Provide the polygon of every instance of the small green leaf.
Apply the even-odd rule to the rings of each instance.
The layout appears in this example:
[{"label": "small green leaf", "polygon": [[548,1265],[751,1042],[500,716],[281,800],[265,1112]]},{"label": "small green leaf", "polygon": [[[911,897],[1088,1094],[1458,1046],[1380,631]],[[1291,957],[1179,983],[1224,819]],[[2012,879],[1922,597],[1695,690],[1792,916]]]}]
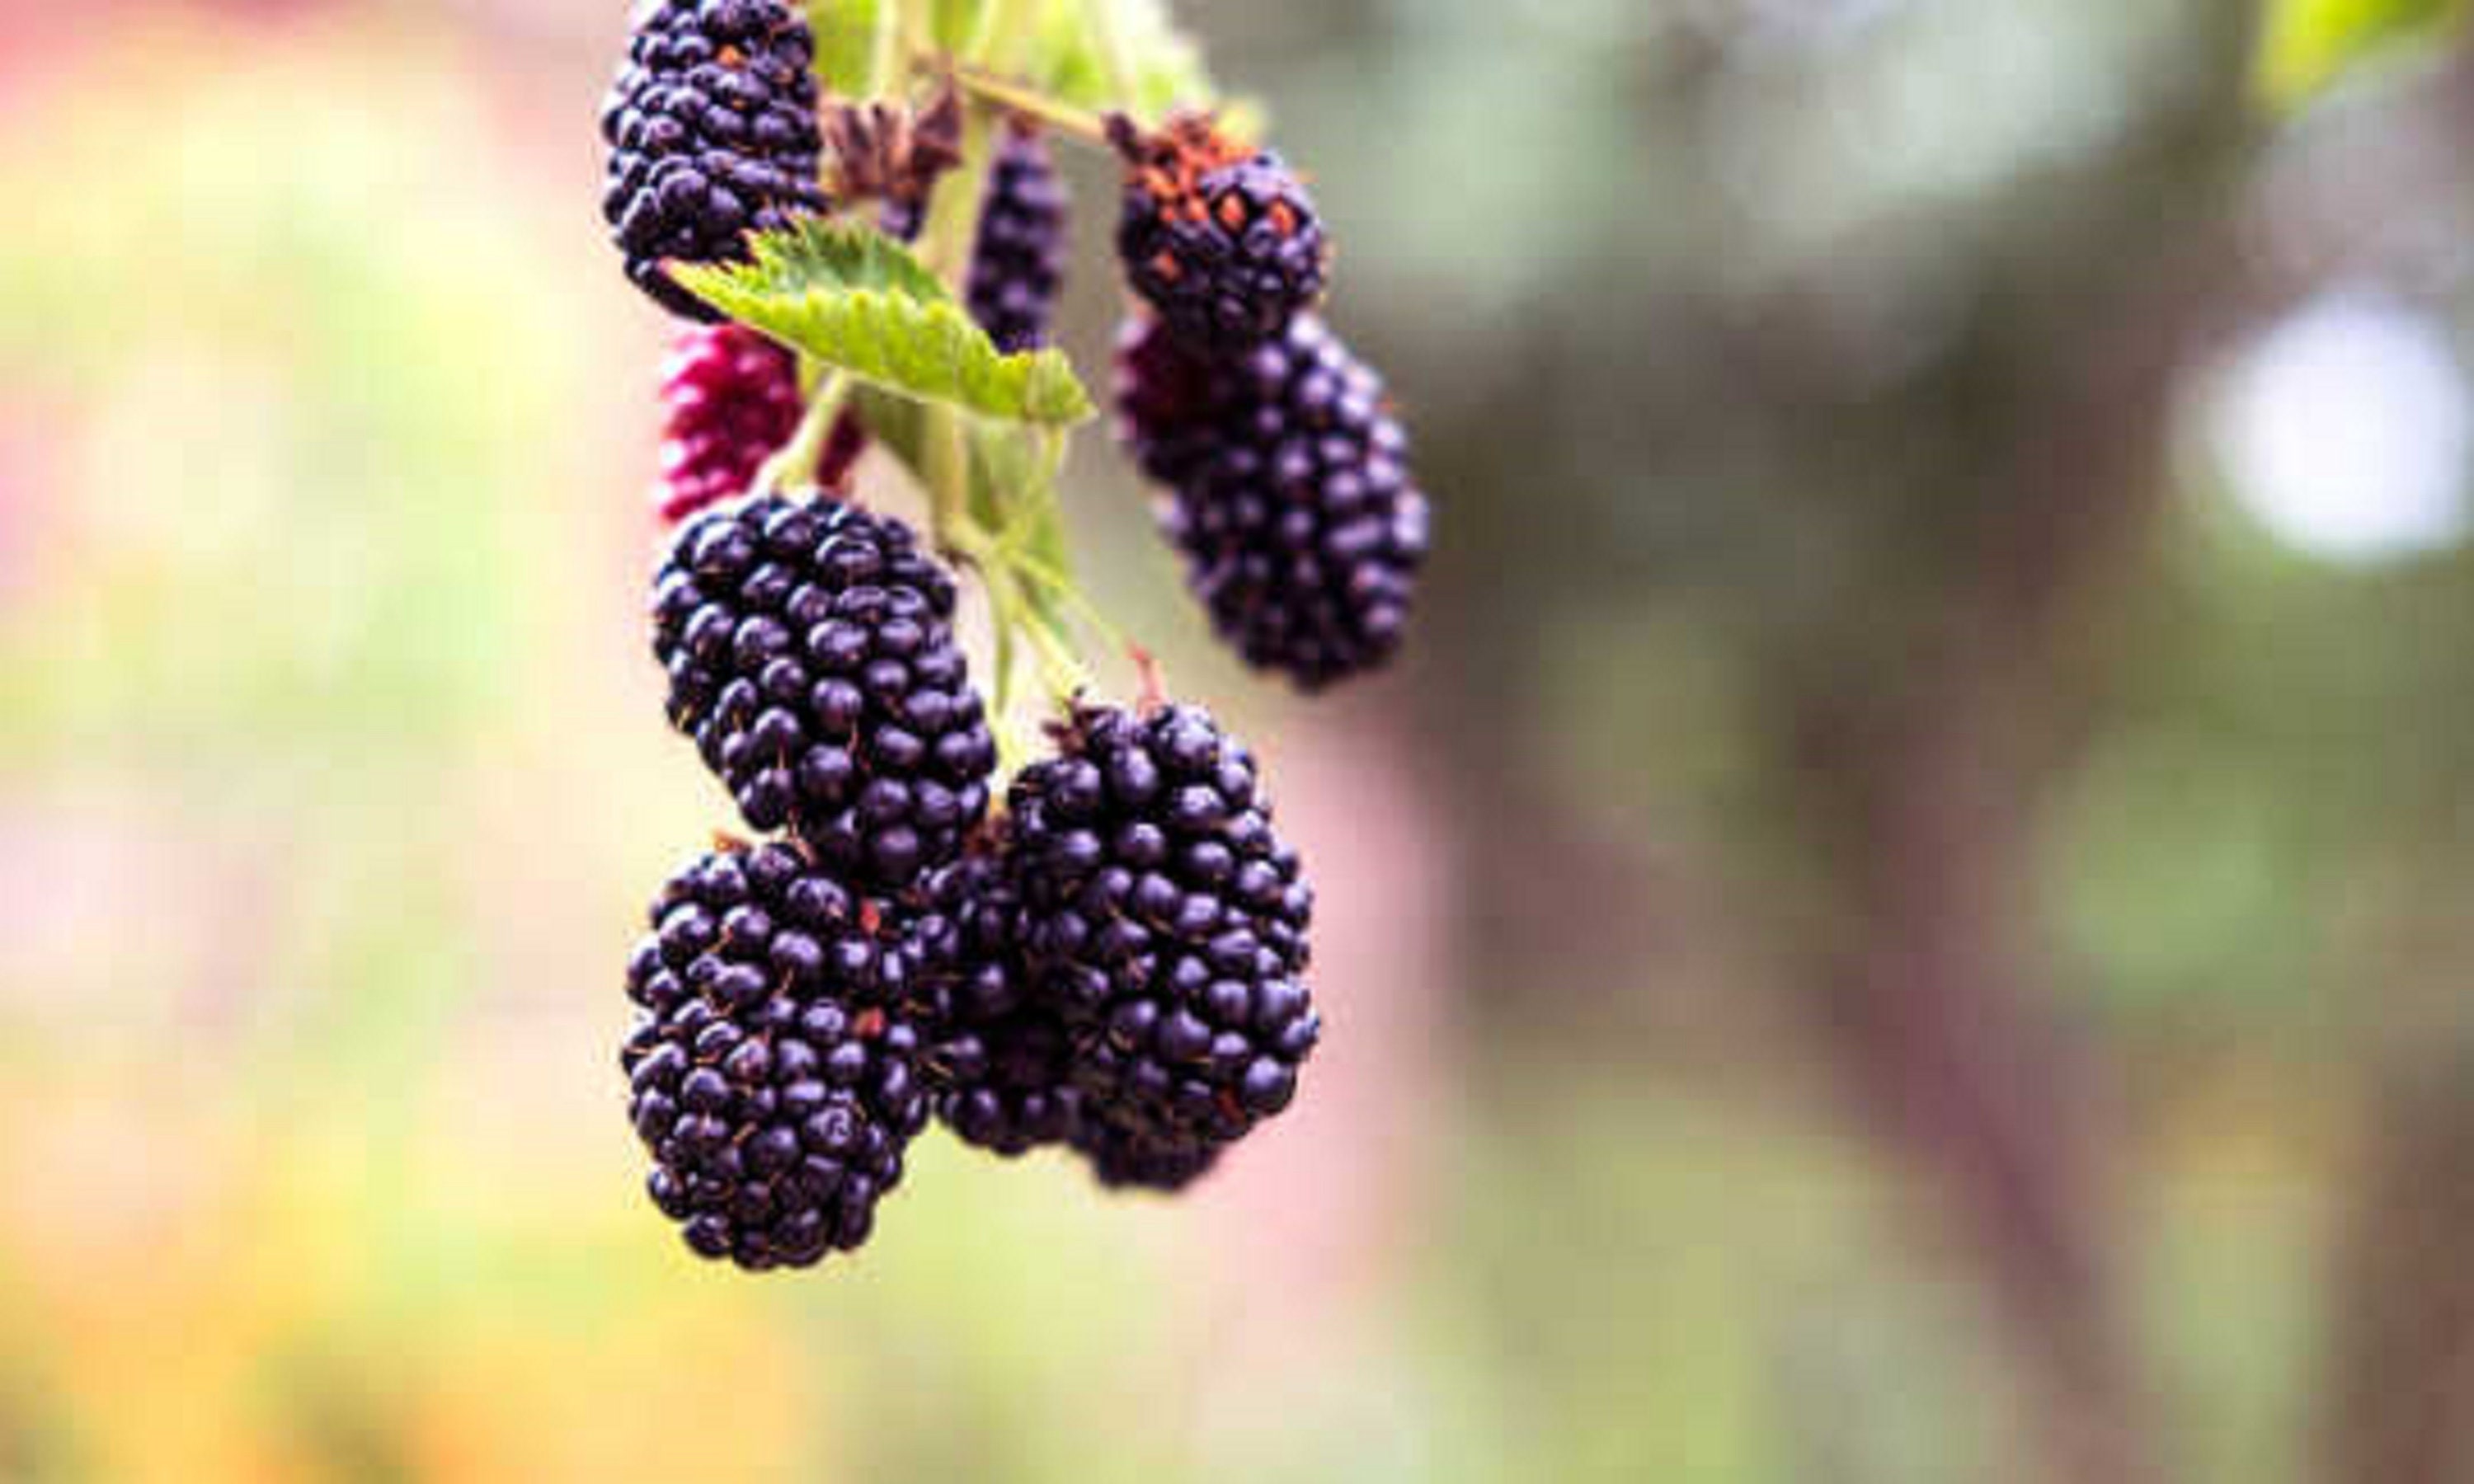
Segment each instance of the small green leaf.
[{"label": "small green leaf", "polygon": [[902,247],[870,227],[809,218],[790,227],[754,238],[752,263],[671,266],[672,278],[716,310],[864,383],[917,400],[950,405],[979,417],[1049,425],[1076,424],[1093,416],[1094,406],[1064,354],[1052,348],[1006,356],[953,299],[947,288]]},{"label": "small green leaf", "polygon": [[881,80],[875,77],[882,29],[892,26],[896,19],[895,0],[807,0],[807,9],[816,46],[816,71],[827,93],[848,99],[868,99],[881,92]]},{"label": "small green leaf", "polygon": [[2266,102],[2281,111],[2298,107],[2358,65],[2411,42],[2438,40],[2474,10],[2465,0],[2265,0],[2266,11],[2252,69],[2255,87]]}]

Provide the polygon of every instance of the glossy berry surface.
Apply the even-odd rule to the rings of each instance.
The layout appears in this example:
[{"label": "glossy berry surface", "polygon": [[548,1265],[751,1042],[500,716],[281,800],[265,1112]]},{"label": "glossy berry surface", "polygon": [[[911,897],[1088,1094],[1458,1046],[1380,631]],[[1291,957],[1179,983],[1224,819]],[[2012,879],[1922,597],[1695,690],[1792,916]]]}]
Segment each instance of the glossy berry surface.
[{"label": "glossy berry surface", "polygon": [[651,905],[651,929],[630,958],[626,990],[638,1012],[619,1059],[630,1085],[629,1119],[654,1161],[647,1192],[695,1253],[751,1270],[806,1266],[867,1239],[878,1201],[901,1181],[904,1150],[929,1118],[928,1093],[917,1067],[921,1038],[908,1017],[910,972],[907,949],[875,906],[857,898],[790,845],[706,854],[675,874]]},{"label": "glossy berry surface", "polygon": [[861,887],[899,894],[955,855],[987,808],[995,748],[981,699],[951,628],[956,586],[903,523],[826,498],[797,499],[773,494],[702,514],[682,528],[653,586],[654,652],[669,676],[668,713],[724,782],[749,826],[762,832],[788,828],[833,872]]},{"label": "glossy berry surface", "polygon": [[1070,1140],[1079,1129],[1080,1095],[1072,1083],[1075,1053],[1073,1039],[1056,1017],[1032,1008],[955,1029],[936,1044],[934,1058],[953,1082],[938,1097],[934,1110],[940,1121],[964,1142],[1007,1158]]},{"label": "glossy berry surface", "polygon": [[1128,162],[1117,243],[1128,283],[1189,347],[1201,353],[1227,354],[1272,338],[1321,298],[1325,285],[1328,250],[1319,217],[1300,180],[1274,154],[1252,149],[1219,132],[1206,118],[1184,114],[1154,135],[1140,135],[1120,119],[1113,126],[1116,144]]},{"label": "glossy berry surface", "polygon": [[1266,344],[1227,360],[1196,357],[1156,320],[1128,324],[1118,359],[1119,435],[1145,474],[1170,487],[1160,511],[1163,529],[1184,557],[1189,585],[1210,612],[1217,632],[1251,665],[1284,674],[1308,692],[1388,662],[1402,643],[1429,541],[1430,505],[1406,469],[1406,434],[1385,406],[1382,381],[1314,316],[1305,315]]},{"label": "glossy berry surface", "polygon": [[1022,956],[1034,1000],[1057,1013],[1075,1039],[1073,1075],[1086,1113],[1146,1149],[1192,1150],[1232,1141],[1288,1106],[1322,1028],[1305,985],[1312,900],[1296,852],[1275,834],[1250,754],[1200,708],[1176,706],[1146,713],[1084,706],[1058,728],[1058,754],[1022,771],[1009,794]]},{"label": "glossy berry surface", "polygon": [[1009,835],[992,834],[933,878],[912,927],[924,1001],[933,1005],[937,1029],[927,1057],[940,1121],[967,1144],[1009,1157],[1070,1139],[1079,1129],[1079,1094],[1072,1083],[1076,1045],[1061,1017],[1047,1006],[1030,1002],[1017,946],[1019,899],[1010,878]]},{"label": "glossy berry surface", "polygon": [[683,331],[664,368],[661,393],[664,419],[657,509],[662,520],[672,523],[744,492],[766,458],[793,436],[803,413],[794,357],[789,351],[742,325],[723,324]]},{"label": "glossy berry surface", "polygon": [[821,147],[811,32],[802,7],[790,0],[643,0],[636,13],[629,48],[602,108],[601,132],[609,151],[603,209],[632,282],[672,314],[709,323],[720,318],[667,277],[664,262],[708,263],[744,259],[746,233],[780,228],[801,214],[822,213],[828,204],[818,181]]}]

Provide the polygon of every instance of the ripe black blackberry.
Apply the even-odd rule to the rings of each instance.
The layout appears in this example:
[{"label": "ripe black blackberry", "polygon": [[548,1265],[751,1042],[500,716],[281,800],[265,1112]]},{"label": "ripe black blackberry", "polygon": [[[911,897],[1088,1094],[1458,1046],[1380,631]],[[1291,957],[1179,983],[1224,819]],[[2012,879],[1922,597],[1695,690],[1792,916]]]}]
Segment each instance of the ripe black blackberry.
[{"label": "ripe black blackberry", "polygon": [[1029,1007],[1011,1014],[952,1030],[932,1048],[932,1062],[950,1086],[938,1094],[934,1109],[940,1121],[965,1143],[1009,1158],[1074,1138],[1080,1127],[1080,1094],[1072,1084],[1076,1043],[1059,1018],[1050,1012]]},{"label": "ripe black blackberry", "polygon": [[1297,176],[1275,156],[1222,135],[1207,116],[1178,115],[1156,134],[1144,134],[1121,114],[1110,120],[1110,136],[1128,166],[1117,245],[1130,287],[1152,306],[1179,338],[1198,351],[1225,355],[1267,340],[1319,299],[1326,281],[1327,244],[1313,203]]},{"label": "ripe black blackberry", "polygon": [[1199,708],[1179,706],[1139,715],[1114,708],[1080,707],[1057,729],[1058,755],[1022,771],[1009,794],[1020,912],[1020,945],[1034,999],[1058,1014],[1075,1039],[1074,1077],[1085,1113],[1147,1150],[1192,1150],[1231,1141],[1287,1106],[1321,1029],[1304,983],[1312,899],[1296,852],[1275,835],[1249,754]]},{"label": "ripe black blackberry", "polygon": [[1300,315],[1275,338],[1238,357],[1206,360],[1188,353],[1159,321],[1128,325],[1118,361],[1119,434],[1145,473],[1172,487],[1160,510],[1163,528],[1185,557],[1189,582],[1224,637],[1252,665],[1284,673],[1300,688],[1311,692],[1388,661],[1400,646],[1429,539],[1430,506],[1406,470],[1406,433],[1385,407],[1381,378],[1345,347],[1317,316]]},{"label": "ripe black blackberry", "polygon": [[781,228],[798,215],[823,212],[828,204],[818,181],[821,147],[811,30],[796,0],[641,0],[628,50],[602,109],[600,132],[610,151],[603,208],[632,282],[666,308],[688,319],[713,323],[720,317],[668,279],[665,261],[702,263],[744,259],[747,232]]},{"label": "ripe black blackberry", "polygon": [[1079,1129],[1079,1094],[1070,1083],[1075,1045],[1058,1017],[1047,1007],[1029,1003],[1015,945],[1019,898],[1011,883],[1006,839],[990,834],[931,878],[912,926],[923,1003],[931,1005],[938,1028],[927,1059],[939,1118],[964,1142],[1008,1157],[1069,1139]]},{"label": "ripe black blackberry", "polygon": [[1166,1140],[1102,1118],[1085,1117],[1073,1139],[1074,1148],[1086,1159],[1101,1185],[1112,1189],[1139,1189],[1166,1193],[1179,1192],[1203,1177],[1216,1165],[1221,1145]]},{"label": "ripe black blackberry", "polygon": [[630,1120],[655,1161],[647,1192],[696,1253],[751,1270],[806,1266],[865,1241],[878,1201],[900,1182],[905,1148],[929,1118],[929,1094],[916,1067],[921,1041],[906,1011],[910,973],[907,947],[875,905],[856,897],[791,845],[706,854],[675,874],[651,905],[652,931],[634,950],[627,976],[628,994],[640,1009],[619,1059],[631,1085]]},{"label": "ripe black blackberry", "polygon": [[653,587],[654,651],[669,675],[668,714],[727,785],[748,826],[764,832],[788,827],[844,880],[887,893],[903,893],[925,872],[952,859],[986,810],[995,746],[964,657],[951,631],[956,586],[902,523],[831,500],[767,496],[704,513],[681,530]]},{"label": "ripe black blackberry", "polygon": [[794,355],[787,349],[741,325],[722,324],[682,331],[664,369],[661,397],[665,410],[658,510],[662,520],[672,523],[743,492],[767,457],[793,436],[803,412]]},{"label": "ripe black blackberry", "polygon": [[1002,134],[992,164],[967,281],[967,302],[973,317],[1004,352],[1012,353],[1046,346],[1062,280],[1067,227],[1065,186],[1044,139],[1037,132],[1012,124]]}]

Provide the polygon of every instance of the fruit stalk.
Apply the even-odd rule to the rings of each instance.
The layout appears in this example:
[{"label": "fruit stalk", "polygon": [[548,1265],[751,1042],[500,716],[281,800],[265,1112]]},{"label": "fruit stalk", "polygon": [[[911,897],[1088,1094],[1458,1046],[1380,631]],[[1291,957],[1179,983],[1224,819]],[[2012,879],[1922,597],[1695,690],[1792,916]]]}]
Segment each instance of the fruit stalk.
[{"label": "fruit stalk", "polygon": [[848,375],[837,371],[825,375],[813,396],[792,439],[764,462],[751,482],[748,494],[760,496],[814,480],[823,447],[850,395],[852,385]]},{"label": "fruit stalk", "polygon": [[955,66],[950,75],[956,85],[976,100],[1015,115],[1034,120],[1055,132],[1101,149],[1112,150],[1104,119],[1100,115],[975,68]]}]

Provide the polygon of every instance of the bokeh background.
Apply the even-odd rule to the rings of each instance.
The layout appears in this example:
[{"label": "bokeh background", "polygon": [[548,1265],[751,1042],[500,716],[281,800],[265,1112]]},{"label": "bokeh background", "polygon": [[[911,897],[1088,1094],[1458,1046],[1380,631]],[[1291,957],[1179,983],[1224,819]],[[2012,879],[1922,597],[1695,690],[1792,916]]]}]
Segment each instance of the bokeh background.
[{"label": "bokeh background", "polygon": [[[648,891],[725,816],[723,799],[664,725],[641,617],[661,321],[623,285],[600,234],[594,115],[625,18],[618,0],[103,0],[0,6],[0,1478],[4,1480],[869,1480],[2443,1481],[2474,1478],[2474,61],[2432,0],[1355,0],[1181,7],[1223,75],[1262,99],[1344,244],[1333,318],[1394,378],[1443,543],[1410,660],[1394,676],[1307,707],[1217,658],[1104,436],[1084,441],[1071,490],[1079,557],[1102,599],[1254,742],[1321,881],[1325,1042],[1298,1106],[1185,1202],[1104,1199],[1060,1159],[999,1165],[930,1137],[864,1255],[816,1275],[755,1281],[692,1262],[645,1202],[616,1066],[621,961]],[[1068,344],[1096,369],[1117,304],[1087,230]],[[1087,224],[1109,210],[1105,170],[1077,162]]]}]

